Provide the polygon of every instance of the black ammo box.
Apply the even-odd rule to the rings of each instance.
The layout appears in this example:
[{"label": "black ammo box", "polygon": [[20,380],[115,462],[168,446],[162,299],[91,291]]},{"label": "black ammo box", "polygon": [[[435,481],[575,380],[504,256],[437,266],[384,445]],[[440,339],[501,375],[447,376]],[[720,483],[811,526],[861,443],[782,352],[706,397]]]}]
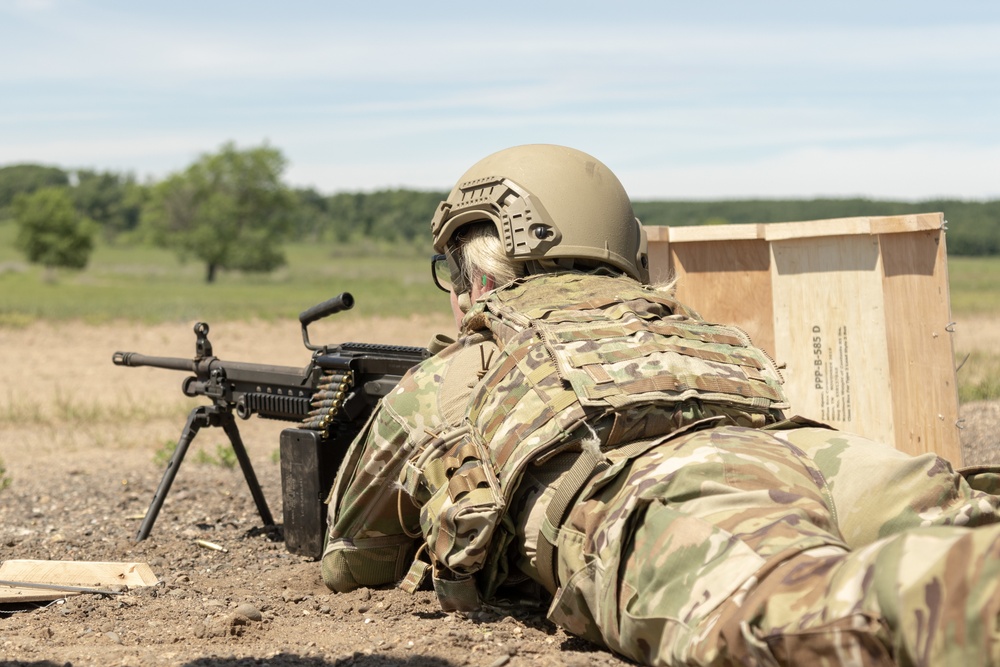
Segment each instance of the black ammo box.
[{"label": "black ammo box", "polygon": [[331,446],[318,432],[304,429],[290,428],[282,431],[280,437],[280,457],[283,511],[283,529],[286,546],[289,552],[318,559],[322,556],[326,531],[326,518],[327,512],[326,497],[330,490],[338,467],[345,453],[342,449]]}]

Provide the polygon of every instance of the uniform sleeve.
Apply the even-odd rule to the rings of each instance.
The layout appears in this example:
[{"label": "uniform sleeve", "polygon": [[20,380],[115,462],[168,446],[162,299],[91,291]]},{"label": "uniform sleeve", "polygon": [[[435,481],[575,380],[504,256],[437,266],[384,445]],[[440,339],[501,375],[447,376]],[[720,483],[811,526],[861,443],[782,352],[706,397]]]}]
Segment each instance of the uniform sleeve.
[{"label": "uniform sleeve", "polygon": [[406,375],[392,393],[384,399],[370,421],[349,449],[333,487],[329,501],[328,530],[322,563],[322,575],[327,587],[342,593],[363,586],[376,586],[397,582],[406,574],[420,541],[419,511],[402,491],[398,481],[401,470],[419,442],[427,438],[427,431],[440,425],[437,392],[444,361],[434,357]]}]

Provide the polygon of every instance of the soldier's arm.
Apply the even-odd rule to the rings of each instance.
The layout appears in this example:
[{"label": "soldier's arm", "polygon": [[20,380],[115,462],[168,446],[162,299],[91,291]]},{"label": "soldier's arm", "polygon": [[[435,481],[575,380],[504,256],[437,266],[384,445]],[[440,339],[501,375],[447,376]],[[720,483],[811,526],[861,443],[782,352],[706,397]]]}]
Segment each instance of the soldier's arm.
[{"label": "soldier's arm", "polygon": [[451,365],[451,354],[443,353],[420,364],[404,376],[394,390],[385,397],[369,423],[350,447],[331,492],[328,536],[322,564],[324,582],[333,590],[346,591],[363,586],[375,586],[397,582],[405,576],[422,538],[419,520],[419,510],[402,490],[398,480],[407,461],[421,442],[443,422],[438,398],[441,382]]},{"label": "soldier's arm", "polygon": [[[330,500],[330,523],[322,564],[323,579],[329,588],[341,592],[352,590],[361,586],[374,586],[392,583],[402,578],[411,561],[416,548],[414,528],[419,535],[419,519],[417,510],[406,496],[400,497],[401,491],[396,479],[411,450],[408,429],[388,404],[384,404],[352,447],[345,460],[341,475],[347,475],[335,483]],[[409,534],[403,525],[404,521],[411,526]]]}]

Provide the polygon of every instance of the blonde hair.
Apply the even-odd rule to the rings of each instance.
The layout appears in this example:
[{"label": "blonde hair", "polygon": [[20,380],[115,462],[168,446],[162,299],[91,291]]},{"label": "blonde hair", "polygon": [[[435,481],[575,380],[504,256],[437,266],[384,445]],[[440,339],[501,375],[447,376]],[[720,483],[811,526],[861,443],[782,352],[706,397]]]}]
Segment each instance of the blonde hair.
[{"label": "blonde hair", "polygon": [[[502,286],[529,273],[529,263],[511,260],[505,253],[502,242],[494,224],[488,220],[471,224],[462,228],[455,238],[461,254],[461,265],[467,284],[471,286],[480,280],[484,275],[492,277],[496,286]],[[671,274],[666,280],[650,286],[656,291],[672,296],[676,289],[677,277]],[[620,274],[620,270],[605,266],[590,267],[590,272],[606,271],[610,274]],[[564,270],[553,264],[549,270]],[[587,272],[583,266],[578,266],[575,270]],[[539,266],[547,266],[543,263],[535,262]]]},{"label": "blonde hair", "polygon": [[462,266],[467,284],[472,285],[483,276],[490,276],[498,287],[525,275],[527,271],[524,262],[516,262],[507,257],[495,226],[491,221],[472,224],[462,228],[457,239],[462,256]]}]

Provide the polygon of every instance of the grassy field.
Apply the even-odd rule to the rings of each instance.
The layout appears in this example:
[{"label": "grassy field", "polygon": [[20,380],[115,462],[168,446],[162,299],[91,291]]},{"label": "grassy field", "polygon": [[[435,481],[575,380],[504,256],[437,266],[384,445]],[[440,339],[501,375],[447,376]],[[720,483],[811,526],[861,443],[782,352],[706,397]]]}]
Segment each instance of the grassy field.
[{"label": "grassy field", "polygon": [[960,316],[979,315],[1000,315],[1000,257],[954,257],[949,259],[949,278],[952,309],[955,314]]},{"label": "grassy field", "polygon": [[953,317],[957,324],[954,342],[959,396],[960,402],[1000,399],[1000,257],[951,257],[948,263],[950,295]]},{"label": "grassy field", "polygon": [[[288,267],[266,275],[222,272],[214,285],[204,283],[204,266],[196,262],[180,263],[170,252],[141,246],[98,246],[85,272],[59,272],[49,281],[41,268],[28,265],[13,246],[15,229],[11,223],[0,223],[0,328],[25,326],[38,320],[104,323],[119,320],[145,323],[242,320],[293,321],[300,312],[343,291],[351,292],[357,301],[352,318],[379,316],[404,316],[445,311],[448,303],[430,281],[428,248],[366,245],[336,248],[326,244],[294,244],[287,246]],[[958,377],[961,401],[1000,398],[1000,258],[955,258],[948,260],[953,315],[959,326],[956,341],[956,365],[963,365]]]},{"label": "grassy field", "polygon": [[355,297],[357,316],[408,315],[447,307],[447,302],[430,281],[429,251],[424,248],[394,246],[360,245],[338,248],[325,244],[292,244],[286,247],[287,266],[268,275],[222,271],[214,284],[204,283],[205,266],[197,261],[181,263],[171,252],[143,246],[98,246],[84,272],[60,271],[50,278],[40,267],[28,265],[13,247],[14,225],[0,223],[0,326],[20,326],[36,320],[81,320],[92,324],[121,319],[146,322],[251,319],[292,319],[305,309],[347,290]]}]

